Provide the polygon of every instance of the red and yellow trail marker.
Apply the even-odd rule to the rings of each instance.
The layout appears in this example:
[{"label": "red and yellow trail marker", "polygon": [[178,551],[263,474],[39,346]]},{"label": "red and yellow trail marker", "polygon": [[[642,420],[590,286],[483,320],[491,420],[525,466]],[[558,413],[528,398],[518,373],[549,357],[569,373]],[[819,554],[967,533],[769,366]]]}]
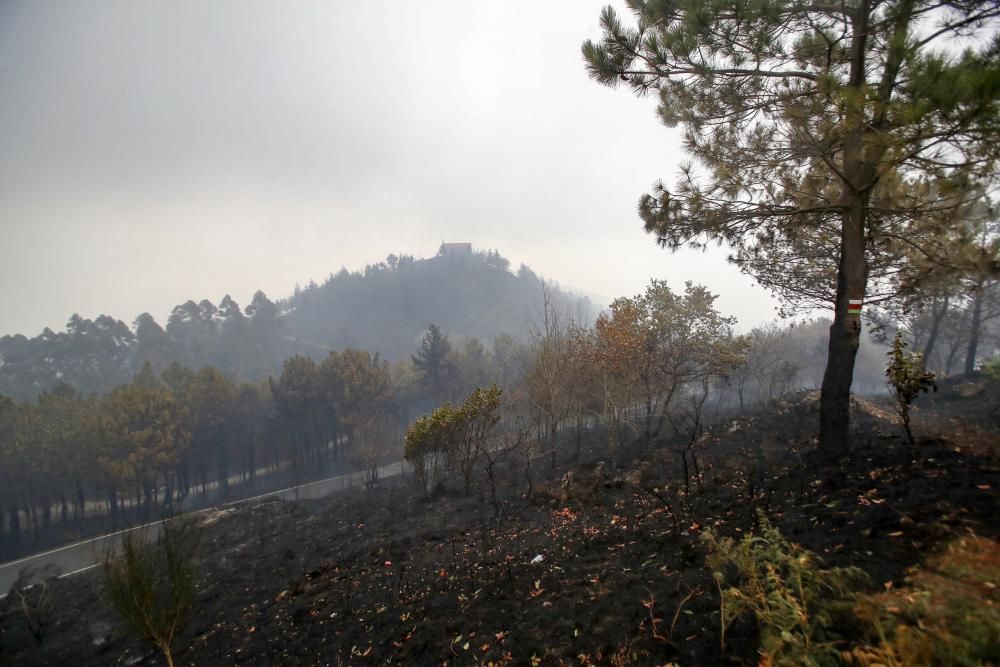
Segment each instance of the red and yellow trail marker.
[{"label": "red and yellow trail marker", "polygon": [[861,312],[862,304],[862,299],[850,299],[848,306],[848,315],[855,316],[860,316]]}]

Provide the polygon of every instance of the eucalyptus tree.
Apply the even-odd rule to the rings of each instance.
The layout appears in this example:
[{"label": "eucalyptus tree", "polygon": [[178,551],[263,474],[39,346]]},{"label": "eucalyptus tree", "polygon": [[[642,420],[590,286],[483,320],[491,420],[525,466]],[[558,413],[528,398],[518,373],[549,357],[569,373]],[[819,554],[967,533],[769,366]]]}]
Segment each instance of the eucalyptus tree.
[{"label": "eucalyptus tree", "polygon": [[717,0],[627,0],[636,22],[627,26],[610,6],[601,15],[603,39],[584,42],[582,50],[590,76],[607,86],[627,85],[637,94],[657,93],[659,118],[669,127],[682,126],[685,149],[694,158],[671,188],[661,183],[639,201],[639,215],[660,244],[669,248],[725,241],[733,248],[733,262],[787,299],[800,295],[832,305],[834,313],[821,398],[820,437],[822,448],[835,455],[848,447],[849,395],[861,328],[857,308],[884,269],[887,242],[904,237],[907,224],[923,215],[961,205],[959,193],[993,169],[998,151],[998,89],[1000,42],[996,30],[1000,7],[994,0],[844,0],[840,2]]}]

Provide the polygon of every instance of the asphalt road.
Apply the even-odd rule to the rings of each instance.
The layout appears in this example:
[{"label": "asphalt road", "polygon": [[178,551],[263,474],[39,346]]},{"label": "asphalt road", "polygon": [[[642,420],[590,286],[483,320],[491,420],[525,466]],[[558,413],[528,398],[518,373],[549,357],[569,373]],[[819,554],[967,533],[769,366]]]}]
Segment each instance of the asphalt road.
[{"label": "asphalt road", "polygon": [[[124,534],[137,530],[144,530],[148,540],[154,540],[159,535],[160,521],[74,543],[0,565],[0,600],[5,596],[23,568],[32,568],[37,571],[47,568],[54,569],[61,579],[94,568],[109,549],[119,547]],[[187,513],[180,516],[193,517],[210,514],[226,507],[273,498],[290,500],[322,498],[335,492],[364,487],[364,475],[361,471],[328,478],[248,498],[221,504]],[[402,460],[382,466],[379,470],[379,479],[398,475],[405,469]]]}]

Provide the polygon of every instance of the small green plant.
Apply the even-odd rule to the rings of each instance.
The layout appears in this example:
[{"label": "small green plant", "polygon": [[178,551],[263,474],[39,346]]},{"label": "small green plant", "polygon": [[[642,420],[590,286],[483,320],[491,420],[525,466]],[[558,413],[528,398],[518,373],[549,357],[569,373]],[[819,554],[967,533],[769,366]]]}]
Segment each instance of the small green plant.
[{"label": "small green plant", "polygon": [[984,376],[989,380],[993,382],[1000,383],[1000,355],[987,360],[982,363],[981,370]]},{"label": "small green plant", "polygon": [[416,479],[425,495],[429,494],[439,480],[442,461],[449,472],[457,471],[461,474],[466,494],[471,492],[472,480],[478,459],[483,455],[491,431],[500,419],[499,412],[502,390],[495,384],[486,389],[477,388],[466,399],[460,407],[454,408],[448,403],[444,403],[429,414],[420,418],[407,430],[404,440],[404,457],[414,467]]},{"label": "small green plant", "polygon": [[197,528],[191,523],[176,519],[160,522],[160,535],[155,543],[148,542],[142,530],[129,531],[123,535],[120,553],[108,551],[102,560],[105,588],[111,604],[130,628],[164,654],[168,667],[173,667],[173,641],[186,625],[193,603],[195,584],[195,555],[199,538]]},{"label": "small green plant", "polygon": [[405,434],[404,443],[404,458],[413,466],[416,481],[425,497],[430,497],[432,491],[441,480],[443,473],[442,469],[451,462],[462,427],[459,411],[452,408],[450,403],[445,403],[432,411],[429,415],[418,418]]},{"label": "small green plant", "polygon": [[932,388],[936,389],[935,374],[924,370],[922,354],[905,352],[907,345],[903,339],[901,333],[897,333],[888,355],[890,359],[885,372],[888,382],[894,393],[897,410],[900,415],[905,433],[911,444],[915,442],[912,432],[910,411],[913,402],[919,394]]},{"label": "small green plant", "polygon": [[850,626],[854,608],[854,589],[866,579],[864,573],[856,568],[822,568],[819,558],[786,539],[761,516],[759,536],[747,535],[737,542],[731,538],[718,538],[712,530],[706,530],[702,538],[709,551],[706,562],[711,569],[720,595],[720,649],[724,651],[727,631],[734,620],[749,610],[755,616],[760,634],[760,665],[814,667],[841,664],[841,653],[838,649],[844,628]]}]

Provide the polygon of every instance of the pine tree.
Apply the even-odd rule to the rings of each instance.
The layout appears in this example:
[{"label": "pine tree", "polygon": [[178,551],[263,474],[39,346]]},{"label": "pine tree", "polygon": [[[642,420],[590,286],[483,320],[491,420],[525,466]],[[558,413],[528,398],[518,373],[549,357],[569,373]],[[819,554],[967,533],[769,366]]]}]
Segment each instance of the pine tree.
[{"label": "pine tree", "polygon": [[[883,230],[900,237],[907,222],[935,209],[961,205],[961,196],[932,196],[936,193],[959,192],[993,170],[1000,142],[996,142],[1000,112],[1000,39],[994,30],[1000,7],[994,0],[850,0],[834,3],[776,0],[768,2],[741,0],[628,0],[637,25],[627,27],[610,6],[602,12],[603,40],[584,42],[582,50],[591,77],[608,86],[627,85],[638,94],[657,93],[660,119],[669,127],[683,126],[685,148],[696,161],[684,167],[679,181],[671,190],[662,184],[640,200],[639,210],[647,230],[669,249],[715,241],[731,244],[735,263],[784,295],[788,289],[812,289],[815,294],[832,293],[834,312],[821,403],[820,443],[831,455],[843,453],[848,446],[849,396],[861,326],[851,302],[865,300],[871,271],[879,267]],[[836,269],[822,270],[826,258],[836,258]],[[955,43],[971,45],[959,53]]]},{"label": "pine tree", "polygon": [[431,397],[436,401],[444,400],[448,397],[454,377],[454,368],[449,356],[452,349],[447,335],[443,334],[437,325],[431,324],[422,342],[421,347],[412,358],[414,366],[421,375],[421,381],[431,393]]}]

